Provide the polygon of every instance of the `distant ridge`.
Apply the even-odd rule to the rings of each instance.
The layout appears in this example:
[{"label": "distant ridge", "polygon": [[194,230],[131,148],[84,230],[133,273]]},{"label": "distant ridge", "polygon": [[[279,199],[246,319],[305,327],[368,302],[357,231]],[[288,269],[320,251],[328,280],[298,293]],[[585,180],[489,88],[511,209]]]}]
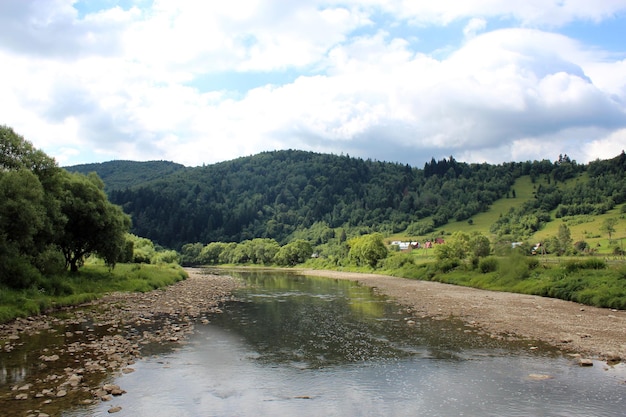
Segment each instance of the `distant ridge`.
[{"label": "distant ridge", "polygon": [[124,160],[116,160],[100,163],[90,163],[64,167],[67,171],[87,174],[94,171],[104,181],[106,192],[116,189],[121,189],[130,188],[159,179],[166,177],[173,173],[185,168],[183,165],[168,161],[147,161],[143,162]]}]

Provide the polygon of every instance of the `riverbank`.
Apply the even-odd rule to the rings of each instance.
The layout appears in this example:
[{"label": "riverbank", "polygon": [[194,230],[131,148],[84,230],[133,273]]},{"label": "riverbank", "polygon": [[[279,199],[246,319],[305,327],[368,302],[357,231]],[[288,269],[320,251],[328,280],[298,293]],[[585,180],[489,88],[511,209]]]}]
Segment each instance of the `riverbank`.
[{"label": "riverbank", "polygon": [[[144,355],[165,349],[176,349],[192,331],[196,322],[206,320],[205,314],[219,311],[219,305],[229,300],[231,292],[241,284],[233,277],[202,274],[202,270],[186,269],[189,278],[165,288],[144,293],[130,292],[113,293],[78,307],[69,307],[54,314],[35,316],[0,325],[0,351],[3,355],[2,362],[8,373],[0,381],[0,407],[7,412],[6,416],[43,415],[56,415],[71,407],[113,400],[115,395],[123,395],[123,389],[105,384],[115,374],[133,372],[132,364]],[[33,344],[33,338],[54,341]],[[16,373],[10,370],[12,366],[16,366]],[[39,413],[27,413],[37,409]]]},{"label": "riverbank", "polygon": [[297,271],[304,275],[319,276],[356,281],[391,297],[401,304],[410,308],[411,314],[418,317],[445,318],[453,316],[461,319],[469,325],[479,328],[493,337],[519,337],[546,342],[567,352],[578,353],[610,362],[622,361],[626,360],[626,311],[591,307],[567,301],[536,296],[482,290],[434,282],[413,280],[382,275],[320,270],[302,269]]},{"label": "riverbank", "polygon": [[[12,416],[28,415],[27,410],[40,410],[42,415],[56,415],[60,410],[101,401],[109,401],[114,411],[114,396],[123,394],[123,388],[106,385],[112,376],[133,371],[132,365],[138,359],[160,349],[176,349],[193,330],[196,322],[206,320],[205,314],[219,311],[219,305],[231,299],[231,292],[241,285],[240,281],[227,275],[206,274],[200,269],[187,268],[188,278],[166,288],[144,293],[114,293],[77,308],[69,308],[60,314],[31,317],[0,326],[0,348],[4,359],[16,352],[24,362],[21,374],[13,380],[6,377],[0,393],[0,406]],[[546,342],[566,351],[611,362],[626,358],[626,312],[589,307],[570,302],[533,296],[481,290],[433,282],[419,281],[380,275],[318,270],[294,269],[300,274],[356,281],[390,297],[407,308],[407,316],[437,319],[456,317],[480,331],[499,338],[523,338]],[[28,337],[37,335],[46,338],[59,338],[59,343],[29,347]]]}]

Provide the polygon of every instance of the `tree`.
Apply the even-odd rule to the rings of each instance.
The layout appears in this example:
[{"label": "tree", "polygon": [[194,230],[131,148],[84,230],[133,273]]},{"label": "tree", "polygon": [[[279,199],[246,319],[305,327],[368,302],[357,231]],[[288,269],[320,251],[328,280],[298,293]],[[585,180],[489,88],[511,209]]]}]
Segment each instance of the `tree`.
[{"label": "tree", "polygon": [[194,243],[189,243],[182,246],[181,250],[182,262],[185,264],[195,264],[199,262],[199,258],[203,248],[203,244],[199,242]]},{"label": "tree", "polygon": [[559,249],[560,254],[564,254],[568,252],[572,245],[572,241],[570,229],[567,225],[563,223],[563,224],[559,225],[558,235]]},{"label": "tree", "polygon": [[88,255],[95,254],[102,258],[108,266],[114,267],[125,246],[125,235],[131,226],[130,217],[123,213],[121,208],[109,202],[103,190],[104,186],[102,182],[95,174],[87,176],[67,173],[65,180],[65,197],[61,202],[61,211],[66,216],[67,221],[58,239],[58,244],[66,258],[66,265],[75,273]]},{"label": "tree", "polygon": [[435,245],[435,256],[440,260],[451,259],[462,260],[466,258],[471,251],[470,238],[469,234],[462,232],[454,232],[446,241],[444,244]]},{"label": "tree", "polygon": [[618,218],[606,218],[603,222],[600,228],[600,230],[608,234],[609,238],[609,241],[612,241],[612,234],[616,231],[615,227],[618,222]]},{"label": "tree", "polygon": [[358,265],[367,265],[375,269],[379,261],[387,257],[388,251],[386,246],[383,241],[383,236],[379,233],[372,234],[361,236],[351,239],[348,243],[350,248],[348,256],[352,260]]},{"label": "tree", "polygon": [[38,178],[31,172],[25,169],[21,169],[14,171],[0,172],[0,238],[8,244],[13,245],[22,253],[32,253],[35,246],[34,240],[46,222],[46,212],[44,204],[44,190]]},{"label": "tree", "polygon": [[280,248],[274,257],[274,261],[279,265],[288,266],[292,266],[304,262],[311,257],[313,250],[309,242],[299,239],[285,245]]},{"label": "tree", "polygon": [[476,232],[470,236],[470,246],[472,255],[477,258],[489,256],[491,252],[491,245],[489,239],[485,236],[481,234]]},{"label": "tree", "polygon": [[197,260],[200,264],[218,264],[220,261],[220,256],[227,244],[222,242],[211,242],[202,248]]}]

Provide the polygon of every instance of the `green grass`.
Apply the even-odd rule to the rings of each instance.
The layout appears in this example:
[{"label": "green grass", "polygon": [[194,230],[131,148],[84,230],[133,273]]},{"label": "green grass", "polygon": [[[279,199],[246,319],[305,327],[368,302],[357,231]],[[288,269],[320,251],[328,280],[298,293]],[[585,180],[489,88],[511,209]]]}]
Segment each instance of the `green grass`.
[{"label": "green grass", "polygon": [[408,253],[392,254],[382,266],[374,272],[400,277],[432,281],[496,291],[503,291],[557,298],[594,306],[607,308],[626,309],[626,265],[622,263],[606,263],[602,257],[581,257],[570,259],[560,259],[561,262],[548,262],[538,257],[529,257],[514,252],[505,258],[492,256],[483,259],[475,265],[470,263],[450,260],[444,261],[418,262]]},{"label": "green grass", "polygon": [[36,315],[65,306],[79,305],[100,297],[107,293],[120,291],[131,292],[145,292],[170,285],[186,278],[186,273],[180,266],[169,264],[158,265],[136,264],[118,264],[113,270],[109,270],[106,266],[98,264],[87,264],[76,274],[69,273],[44,279],[28,289],[16,290],[5,287],[0,287],[0,323],[7,322],[16,318]]}]

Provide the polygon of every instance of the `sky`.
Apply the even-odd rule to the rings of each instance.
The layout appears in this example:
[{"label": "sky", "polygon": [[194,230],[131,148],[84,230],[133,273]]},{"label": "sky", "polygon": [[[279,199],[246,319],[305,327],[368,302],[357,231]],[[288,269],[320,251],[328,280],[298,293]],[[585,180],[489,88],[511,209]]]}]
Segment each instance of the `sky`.
[{"label": "sky", "polygon": [[453,156],[457,161],[495,164],[512,161],[555,160],[563,153],[580,163],[614,157],[626,149],[626,0],[358,0],[242,0],[220,1],[174,0],[0,0],[0,124],[9,126],[63,166],[114,160],[167,160],[194,167],[275,150],[294,149],[402,163],[421,168],[428,160]]}]

